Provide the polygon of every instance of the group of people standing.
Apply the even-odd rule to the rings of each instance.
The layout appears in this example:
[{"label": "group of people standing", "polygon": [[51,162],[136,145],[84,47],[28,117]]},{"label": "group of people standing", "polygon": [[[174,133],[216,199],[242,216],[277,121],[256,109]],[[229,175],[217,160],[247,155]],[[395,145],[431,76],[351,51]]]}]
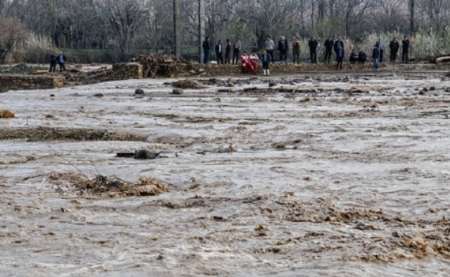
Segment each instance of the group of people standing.
[{"label": "group of people standing", "polygon": [[[301,40],[296,36],[290,45],[286,37],[281,36],[277,44],[269,35],[264,42],[264,49],[260,56],[265,73],[269,73],[269,65],[277,60],[276,53],[278,53],[278,61],[284,63],[288,63],[289,52],[292,47],[292,61],[297,64],[301,62]],[[240,40],[236,40],[233,44],[228,38],[224,46],[220,39],[215,46],[215,55],[218,64],[238,64],[240,59],[242,45]],[[324,41],[324,62],[330,64],[332,60],[333,52],[336,59],[336,66],[337,70],[343,69],[343,63],[346,56],[345,45],[344,40],[339,38],[335,39],[330,37]],[[395,38],[389,43],[390,55],[390,63],[396,63],[401,48],[402,50],[402,63],[409,63],[410,43],[409,39],[406,35],[401,43]],[[380,64],[384,62],[385,45],[380,41],[377,41],[372,50],[372,58],[374,70],[378,70]],[[312,36],[307,43],[309,50],[309,59],[312,64],[318,63],[318,53],[320,46],[320,42]],[[358,63],[365,64],[368,59],[368,55],[362,50],[358,51],[350,45],[347,47],[352,50],[348,58],[351,64]],[[209,63],[210,59],[211,46],[208,36],[203,43],[203,50],[204,54],[203,59],[204,64]]]},{"label": "group of people standing", "polygon": [[[338,68],[341,69],[343,65],[345,54],[344,42],[340,39],[335,40],[331,39],[327,39],[324,44],[325,48],[325,54],[324,59],[326,63],[330,63],[331,61],[333,50],[335,53]],[[289,46],[288,40],[282,36],[278,42],[278,51],[280,56],[279,61],[287,63],[288,58]],[[308,41],[308,45],[311,63],[318,63],[318,50],[320,43],[313,37]],[[299,38],[295,37],[292,43],[292,59],[293,63],[297,64],[301,61],[300,57],[301,53],[301,42]],[[275,61],[275,55],[274,57],[275,47],[275,43],[271,37],[268,37],[265,42],[265,52],[267,52],[269,59],[269,63]]]},{"label": "group of people standing", "polygon": [[[226,39],[225,47],[220,39],[215,46],[215,51],[216,59],[218,64],[238,64],[240,60],[241,49],[242,45],[240,40],[236,40],[233,44],[230,39]],[[207,64],[210,60],[211,43],[207,36],[202,45],[203,49],[203,63]]]},{"label": "group of people standing", "polygon": [[50,67],[48,71],[52,73],[57,71],[56,70],[57,64],[59,67],[60,73],[66,70],[65,66],[66,60],[66,55],[65,57],[64,53],[61,53],[57,55],[53,54],[50,54],[49,59]]},{"label": "group of people standing", "polygon": [[[372,51],[372,58],[374,70],[378,70],[380,64],[384,62],[384,54],[385,48],[382,42],[380,40],[376,42]],[[400,43],[396,38],[392,39],[389,44],[390,52],[390,62],[394,64],[397,60],[400,48]],[[409,55],[410,51],[410,42],[409,37],[405,36],[402,42],[402,63],[409,63],[410,61]]]}]

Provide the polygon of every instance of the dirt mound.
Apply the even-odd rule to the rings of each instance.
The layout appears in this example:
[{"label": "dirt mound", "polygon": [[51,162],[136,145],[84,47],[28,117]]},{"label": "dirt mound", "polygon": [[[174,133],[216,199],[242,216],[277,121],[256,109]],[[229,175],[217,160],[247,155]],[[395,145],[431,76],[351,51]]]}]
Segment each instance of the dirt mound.
[{"label": "dirt mound", "polygon": [[0,119],[8,119],[16,117],[14,116],[16,115],[12,112],[8,110],[0,110]]},{"label": "dirt mound", "polygon": [[135,183],[128,182],[118,178],[99,175],[91,179],[77,173],[50,173],[49,178],[51,183],[61,188],[68,186],[74,188],[82,194],[95,195],[114,197],[125,197],[136,196],[140,197],[149,196],[156,196],[165,192],[169,192],[169,184],[153,178],[144,177],[139,179],[139,181]]},{"label": "dirt mound", "polygon": [[111,131],[100,129],[74,128],[61,128],[39,127],[34,128],[2,128],[0,131],[0,140],[25,139],[29,141],[46,141],[61,140],[84,141],[146,141],[146,136],[135,134],[125,132]]},{"label": "dirt mound", "polygon": [[184,80],[180,80],[173,83],[172,84],[173,87],[181,89],[203,89],[204,87],[195,81],[186,79]]},{"label": "dirt mound", "polygon": [[93,84],[103,82],[119,80],[138,79],[142,79],[142,66],[137,63],[116,63],[118,64],[113,64],[112,68],[105,67],[101,67],[94,70],[84,71],[80,69],[74,68],[61,73],[64,77],[66,83],[70,85],[74,85]]},{"label": "dirt mound", "polygon": [[73,69],[66,71],[62,73],[65,79],[66,83],[72,85],[91,84],[113,80],[113,70],[104,67],[93,71],[85,72],[77,69]]},{"label": "dirt mound", "polygon": [[25,64],[19,64],[9,67],[4,67],[1,71],[1,73],[16,74],[32,74],[33,72],[34,71],[32,66]]},{"label": "dirt mound", "polygon": [[164,77],[187,76],[193,76],[198,75],[204,73],[204,69],[201,68],[187,61],[182,60],[169,55],[156,55],[142,55],[136,58],[136,61],[140,63],[143,67],[143,77],[146,78]]}]

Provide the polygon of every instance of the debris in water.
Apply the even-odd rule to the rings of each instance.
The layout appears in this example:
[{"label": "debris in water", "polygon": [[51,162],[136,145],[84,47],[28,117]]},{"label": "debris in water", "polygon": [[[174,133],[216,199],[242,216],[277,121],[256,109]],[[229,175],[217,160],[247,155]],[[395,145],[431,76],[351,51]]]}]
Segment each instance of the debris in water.
[{"label": "debris in water", "polygon": [[150,160],[159,158],[161,153],[151,152],[147,150],[138,150],[133,153],[129,152],[117,153],[116,157],[117,156],[119,158],[133,158],[139,160]]},{"label": "debris in water", "polygon": [[180,80],[173,83],[172,84],[173,87],[181,89],[203,89],[204,87],[196,82],[196,81],[186,79],[184,80]]},{"label": "debris in water", "polygon": [[96,177],[91,179],[78,173],[50,173],[49,178],[50,182],[59,186],[69,185],[76,188],[78,190],[83,194],[87,194],[102,195],[112,197],[124,197],[137,196],[141,197],[146,196],[156,196],[165,192],[169,192],[169,184],[153,178],[144,177],[140,178],[138,182],[132,183],[123,180],[116,177],[109,177],[101,175],[97,175]]},{"label": "debris in water", "polygon": [[15,118],[15,114],[12,112],[8,110],[0,110],[0,119],[6,119]]},{"label": "debris in water", "polygon": [[177,89],[173,89],[172,94],[175,95],[182,95],[183,94],[183,90],[181,89],[175,88]]}]

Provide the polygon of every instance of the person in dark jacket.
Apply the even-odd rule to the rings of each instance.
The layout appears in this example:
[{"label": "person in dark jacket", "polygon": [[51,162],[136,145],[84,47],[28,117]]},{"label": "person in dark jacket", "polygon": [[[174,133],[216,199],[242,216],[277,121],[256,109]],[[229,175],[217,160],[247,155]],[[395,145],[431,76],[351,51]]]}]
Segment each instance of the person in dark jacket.
[{"label": "person in dark jacket", "polygon": [[339,70],[343,69],[343,61],[345,56],[345,52],[344,43],[342,40],[338,39],[334,44],[334,49],[336,57],[337,65],[337,70]]},{"label": "person in dark jacket", "polygon": [[49,65],[50,63],[49,72],[51,73],[56,72],[57,58],[58,57],[53,54],[50,54],[49,57]]},{"label": "person in dark jacket", "polygon": [[408,37],[406,36],[405,36],[403,41],[402,42],[402,62],[405,63],[409,63],[409,57],[410,45],[410,41]]},{"label": "person in dark jacket", "polygon": [[287,38],[285,36],[284,41],[284,60],[286,64],[288,61],[289,47],[289,43]]},{"label": "person in dark jacket", "polygon": [[300,63],[301,46],[301,42],[300,41],[298,38],[294,38],[294,41],[292,45],[293,57],[293,63],[297,64]]},{"label": "person in dark jacket", "polygon": [[65,66],[66,60],[66,55],[65,57],[64,53],[60,53],[57,57],[57,62],[59,66],[60,72],[62,72],[66,70]]},{"label": "person in dark jacket", "polygon": [[233,58],[232,63],[237,65],[240,59],[241,45],[241,41],[239,40],[235,42],[233,46]]},{"label": "person in dark jacket", "polygon": [[231,64],[232,58],[232,45],[230,40],[228,39],[226,40],[225,57],[225,63],[227,64]]},{"label": "person in dark jacket", "polygon": [[223,46],[221,40],[219,40],[215,47],[215,51],[217,62],[218,64],[222,64],[224,63],[223,56]]},{"label": "person in dark jacket", "polygon": [[209,37],[206,37],[202,44],[203,50],[203,62],[204,64],[208,64],[209,62],[210,48],[210,44]]},{"label": "person in dark jacket", "polygon": [[395,63],[397,59],[398,53],[400,46],[400,45],[397,39],[395,38],[390,42],[389,46],[390,50],[390,61],[391,63]]},{"label": "person in dark jacket", "polygon": [[350,63],[353,64],[357,63],[359,61],[359,57],[356,51],[353,49],[350,55],[349,60]]},{"label": "person in dark jacket", "polygon": [[325,47],[325,55],[324,59],[327,64],[331,63],[332,52],[334,44],[334,40],[330,38],[329,38],[325,41],[324,45]]},{"label": "person in dark jacket", "polygon": [[360,51],[358,54],[358,62],[361,64],[365,64],[367,61],[367,55],[364,51]]},{"label": "person in dark jacket", "polygon": [[317,63],[317,55],[318,41],[313,38],[313,37],[309,40],[308,44],[310,52],[310,57],[311,63]]},{"label": "person in dark jacket", "polygon": [[372,51],[372,58],[374,71],[378,71],[380,62],[381,54],[380,43],[378,40],[375,45]]},{"label": "person in dark jacket", "polygon": [[263,71],[264,76],[269,76],[270,74],[270,68],[271,58],[267,50],[264,50],[260,58],[262,63]]},{"label": "person in dark jacket", "polygon": [[384,58],[385,46],[383,42],[379,41],[380,57],[379,61],[381,65],[384,61]]},{"label": "person in dark jacket", "polygon": [[279,60],[283,62],[287,62],[287,56],[288,48],[289,48],[287,39],[284,37],[280,37],[280,39],[278,43],[279,59]]}]

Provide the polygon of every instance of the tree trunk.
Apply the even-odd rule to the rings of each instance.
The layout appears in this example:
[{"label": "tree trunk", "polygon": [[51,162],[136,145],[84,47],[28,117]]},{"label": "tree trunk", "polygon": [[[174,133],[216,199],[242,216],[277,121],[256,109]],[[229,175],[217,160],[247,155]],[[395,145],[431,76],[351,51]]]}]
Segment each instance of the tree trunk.
[{"label": "tree trunk", "polygon": [[319,22],[323,22],[323,21],[325,17],[325,6],[326,8],[325,0],[320,0],[318,8],[318,14]]},{"label": "tree trunk", "polygon": [[315,25],[315,1],[317,0],[311,0],[311,32],[314,33]]},{"label": "tree trunk", "polygon": [[409,0],[410,19],[410,35],[413,36],[414,36],[415,32],[415,0]]},{"label": "tree trunk", "polygon": [[198,26],[198,33],[199,53],[199,62],[202,63],[203,58],[204,54],[203,51],[203,47],[202,43],[204,39],[205,35],[205,26],[204,22],[205,16],[205,9],[204,0],[198,0],[198,21],[199,19]]},{"label": "tree trunk", "polygon": [[180,4],[179,0],[173,0],[173,41],[174,45],[173,46],[173,54],[177,57],[175,58],[180,58],[181,54],[180,43],[179,21],[179,18]]},{"label": "tree trunk", "polygon": [[300,0],[301,9],[300,13],[301,19],[301,28],[299,29],[304,30],[305,28],[305,0]]},{"label": "tree trunk", "polygon": [[336,0],[329,0],[329,15],[331,19],[332,17],[332,20],[335,16],[335,4]]}]

